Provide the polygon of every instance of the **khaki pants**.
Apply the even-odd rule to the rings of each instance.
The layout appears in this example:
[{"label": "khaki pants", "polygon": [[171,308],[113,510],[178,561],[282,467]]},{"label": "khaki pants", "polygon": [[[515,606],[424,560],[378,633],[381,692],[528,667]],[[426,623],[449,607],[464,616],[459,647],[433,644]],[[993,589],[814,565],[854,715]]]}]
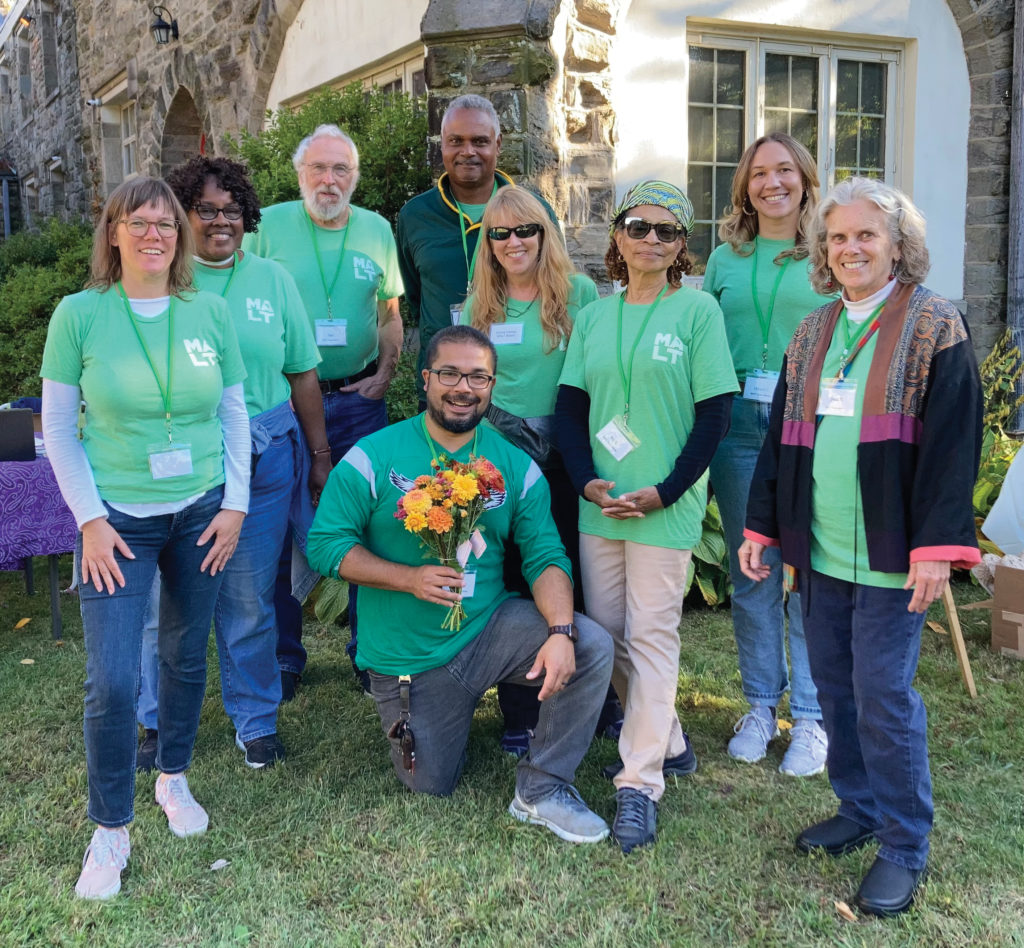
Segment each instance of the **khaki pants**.
[{"label": "khaki pants", "polygon": [[691,552],[581,534],[580,547],[584,593],[588,615],[611,632],[615,647],[612,683],[626,712],[618,749],[625,768],[614,779],[616,788],[634,787],[659,800],[664,790],[663,760],[685,751],[685,739],[675,710],[680,646],[679,631],[683,593]]}]

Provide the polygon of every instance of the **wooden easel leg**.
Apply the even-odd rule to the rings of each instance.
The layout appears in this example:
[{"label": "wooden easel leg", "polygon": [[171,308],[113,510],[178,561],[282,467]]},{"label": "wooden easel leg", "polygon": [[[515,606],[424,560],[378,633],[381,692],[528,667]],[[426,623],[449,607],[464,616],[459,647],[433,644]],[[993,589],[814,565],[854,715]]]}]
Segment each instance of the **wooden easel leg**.
[{"label": "wooden easel leg", "polygon": [[977,697],[977,693],[963,638],[953,594],[948,582],[942,596],[943,603],[949,623],[952,641],[963,679],[968,692],[972,699]]}]

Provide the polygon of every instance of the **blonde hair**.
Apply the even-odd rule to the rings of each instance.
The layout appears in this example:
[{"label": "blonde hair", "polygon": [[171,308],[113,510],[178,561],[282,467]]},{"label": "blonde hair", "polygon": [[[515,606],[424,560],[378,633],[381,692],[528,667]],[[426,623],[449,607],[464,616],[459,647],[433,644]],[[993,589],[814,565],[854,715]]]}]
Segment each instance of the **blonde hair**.
[{"label": "blonde hair", "polygon": [[801,176],[803,191],[794,247],[778,255],[777,260],[788,257],[799,260],[808,257],[807,237],[810,231],[819,197],[819,181],[816,163],[807,148],[791,136],[782,132],[775,132],[759,138],[745,150],[740,159],[733,177],[731,193],[731,204],[718,232],[721,240],[728,243],[738,256],[752,255],[754,241],[759,232],[759,219],[749,202],[749,179],[756,152],[762,145],[773,142],[781,145],[789,152]]},{"label": "blonde hair", "polygon": [[107,291],[123,278],[120,249],[110,243],[111,233],[122,219],[132,214],[146,204],[165,205],[178,223],[178,233],[168,277],[169,294],[181,297],[186,292],[194,289],[192,282],[192,258],[195,251],[194,238],[185,212],[170,186],[162,180],[144,176],[137,176],[119,185],[108,197],[94,232],[90,278],[86,287]]},{"label": "blonde hair", "polygon": [[534,272],[540,306],[540,322],[551,351],[570,336],[573,326],[567,309],[571,286],[570,279],[575,271],[555,225],[538,199],[523,188],[507,186],[498,190],[486,206],[481,220],[477,259],[471,289],[473,327],[488,335],[491,324],[505,322],[507,301],[507,273],[494,255],[487,232],[499,218],[509,219],[516,224],[538,223],[542,226],[538,256]]}]

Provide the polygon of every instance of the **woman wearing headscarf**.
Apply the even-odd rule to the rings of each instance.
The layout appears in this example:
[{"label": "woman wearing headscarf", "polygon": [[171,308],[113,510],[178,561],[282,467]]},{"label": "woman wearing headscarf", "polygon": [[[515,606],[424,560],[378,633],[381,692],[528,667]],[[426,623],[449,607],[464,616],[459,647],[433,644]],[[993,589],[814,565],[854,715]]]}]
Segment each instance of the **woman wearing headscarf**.
[{"label": "woman wearing headscarf", "polygon": [[584,590],[589,615],[608,629],[616,642],[613,683],[626,712],[619,744],[621,763],[608,768],[616,787],[617,811],[612,831],[624,852],[653,842],[656,832],[656,806],[664,791],[664,774],[693,774],[698,762],[675,712],[680,642],[678,630],[692,547],[699,541],[706,503],[706,467],[727,428],[731,399],[737,388],[720,308],[710,296],[680,285],[689,268],[685,241],[693,225],[693,207],[683,192],[667,182],[645,181],[629,189],[613,216],[606,262],[610,278],[626,286],[622,292],[591,304],[579,312],[561,376],[555,416],[559,446],[580,501],[580,540]]}]

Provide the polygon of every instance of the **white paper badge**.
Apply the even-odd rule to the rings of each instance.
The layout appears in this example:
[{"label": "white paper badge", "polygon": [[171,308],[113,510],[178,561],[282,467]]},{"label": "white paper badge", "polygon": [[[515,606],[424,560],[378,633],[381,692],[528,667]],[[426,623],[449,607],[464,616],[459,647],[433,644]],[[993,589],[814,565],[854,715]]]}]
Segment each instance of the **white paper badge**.
[{"label": "white paper badge", "polygon": [[459,325],[460,323],[463,306],[462,304],[450,304],[450,316],[452,325]]},{"label": "white paper badge", "polygon": [[504,345],[521,344],[523,340],[523,324],[519,323],[495,323],[490,326],[490,340],[495,346]]},{"label": "white paper badge", "polygon": [[475,566],[467,566],[463,573],[463,584],[461,592],[463,600],[474,597],[477,570]]},{"label": "white paper badge", "polygon": [[855,413],[857,384],[855,380],[831,380],[821,384],[817,409],[817,414],[844,417],[853,417]]},{"label": "white paper badge", "polygon": [[347,346],[347,319],[316,319],[315,324],[315,341],[318,346]]},{"label": "white paper badge", "polygon": [[639,445],[639,439],[631,432],[622,416],[617,416],[597,432],[596,436],[601,443],[616,460],[621,460]]},{"label": "white paper badge", "polygon": [[761,403],[771,403],[780,373],[763,370],[754,370],[747,373],[742,396],[745,399]]},{"label": "white paper badge", "polygon": [[154,480],[193,474],[190,444],[175,443],[175,444],[150,445],[147,450],[150,469]]}]

